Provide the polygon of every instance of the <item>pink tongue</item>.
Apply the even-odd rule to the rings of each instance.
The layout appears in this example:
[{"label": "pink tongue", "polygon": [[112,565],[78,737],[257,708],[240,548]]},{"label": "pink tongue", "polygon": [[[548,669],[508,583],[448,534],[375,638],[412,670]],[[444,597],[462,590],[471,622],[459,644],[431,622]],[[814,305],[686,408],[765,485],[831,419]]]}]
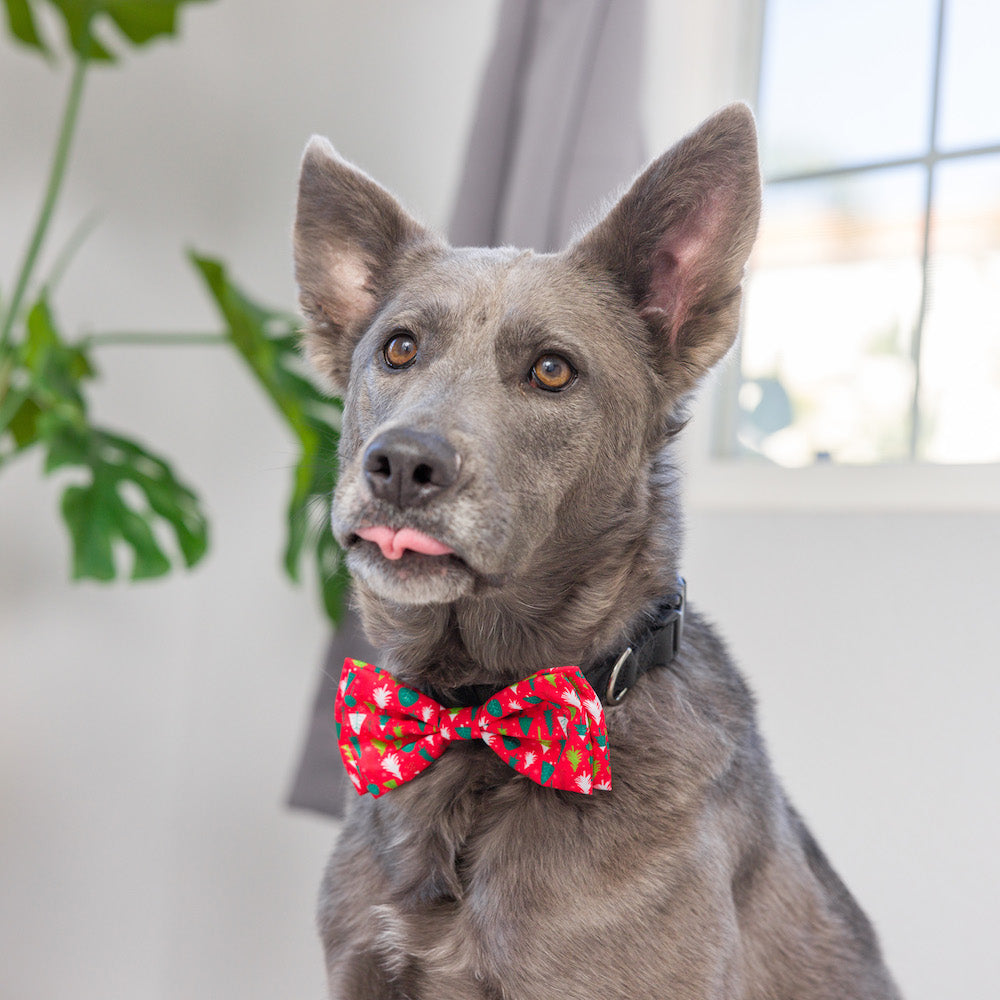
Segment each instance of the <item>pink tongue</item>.
[{"label": "pink tongue", "polygon": [[415,529],[404,528],[396,532],[386,526],[373,526],[359,529],[357,533],[361,538],[378,544],[385,558],[399,560],[406,550],[433,556],[453,554],[453,550],[437,540]]}]

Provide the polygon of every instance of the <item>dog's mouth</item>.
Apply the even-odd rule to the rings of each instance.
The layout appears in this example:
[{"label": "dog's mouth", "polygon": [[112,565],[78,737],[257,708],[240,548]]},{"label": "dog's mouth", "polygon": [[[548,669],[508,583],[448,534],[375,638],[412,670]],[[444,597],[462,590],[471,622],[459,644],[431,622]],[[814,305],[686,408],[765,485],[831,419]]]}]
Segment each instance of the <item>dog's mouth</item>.
[{"label": "dog's mouth", "polygon": [[377,545],[385,558],[394,561],[402,559],[407,552],[433,557],[457,556],[454,550],[437,539],[416,529],[407,527],[395,530],[385,525],[374,525],[359,528],[356,533],[359,538]]},{"label": "dog's mouth", "polygon": [[416,528],[406,527],[396,529],[384,524],[360,526],[351,533],[347,549],[348,563],[351,570],[382,596],[406,604],[445,603],[469,594],[488,580],[474,570],[460,553],[444,542]]}]

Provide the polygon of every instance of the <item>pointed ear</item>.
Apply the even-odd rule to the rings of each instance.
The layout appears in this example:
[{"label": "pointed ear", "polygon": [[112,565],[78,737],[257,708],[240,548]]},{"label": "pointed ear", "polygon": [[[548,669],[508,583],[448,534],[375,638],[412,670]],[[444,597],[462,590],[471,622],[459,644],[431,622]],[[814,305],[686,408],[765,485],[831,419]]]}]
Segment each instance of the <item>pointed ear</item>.
[{"label": "pointed ear", "polygon": [[648,167],[608,215],[567,251],[571,260],[609,272],[627,295],[651,332],[659,366],[674,388],[683,392],[691,390],[703,374],[723,356],[736,338],[743,271],[756,234],[760,208],[760,184],[755,127],[751,111],[744,105],[732,105],[714,116]]},{"label": "pointed ear", "polygon": [[308,359],[340,395],[345,391],[354,346],[386,294],[387,275],[406,249],[420,242],[435,239],[404,211],[397,201],[364,173],[341,158],[327,140],[315,135],[306,146],[301,167],[294,235],[295,276],[299,287],[300,304],[306,318],[305,346]]}]

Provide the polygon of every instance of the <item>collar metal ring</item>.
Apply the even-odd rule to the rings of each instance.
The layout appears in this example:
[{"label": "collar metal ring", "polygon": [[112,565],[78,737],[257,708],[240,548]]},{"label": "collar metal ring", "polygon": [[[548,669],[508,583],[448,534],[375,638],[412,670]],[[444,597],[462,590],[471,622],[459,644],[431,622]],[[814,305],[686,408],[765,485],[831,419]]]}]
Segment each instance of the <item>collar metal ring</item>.
[{"label": "collar metal ring", "polygon": [[633,648],[630,646],[623,652],[615,663],[609,678],[605,694],[605,703],[609,706],[616,706],[622,703],[630,689],[626,687],[619,693],[615,694],[615,688],[622,670],[628,659],[633,653]]}]

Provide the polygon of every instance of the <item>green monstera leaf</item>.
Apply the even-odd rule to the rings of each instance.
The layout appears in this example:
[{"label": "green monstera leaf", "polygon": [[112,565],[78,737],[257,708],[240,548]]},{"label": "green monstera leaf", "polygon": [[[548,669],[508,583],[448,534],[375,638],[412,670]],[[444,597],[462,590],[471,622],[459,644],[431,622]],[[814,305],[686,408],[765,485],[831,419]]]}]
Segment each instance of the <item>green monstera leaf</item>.
[{"label": "green monstera leaf", "polygon": [[156,521],[162,521],[173,530],[184,563],[190,567],[200,560],[208,548],[207,524],[195,494],[175,476],[169,464],[133,441],[97,428],[77,428],[58,424],[46,434],[49,444],[46,471],[73,464],[89,470],[89,482],[68,487],[62,496],[62,513],[73,540],[73,578],[112,579],[118,575],[114,557],[115,546],[123,543],[133,552],[132,580],[162,576],[172,569],[172,560],[155,533]]},{"label": "green monstera leaf", "polygon": [[299,568],[304,553],[312,548],[325,610],[333,622],[340,622],[343,612],[343,600],[348,578],[344,562],[329,527],[331,497],[336,475],[336,455],[341,413],[339,402],[323,394],[311,381],[299,351],[299,321],[295,316],[271,310],[253,301],[233,283],[221,261],[191,253],[191,259],[205,283],[223,319],[227,336],[297,439],[301,453],[293,471],[292,487],[287,509],[288,534],[284,557],[285,568],[292,580],[299,580]]},{"label": "green monstera leaf", "polygon": [[208,547],[207,523],[194,492],[178,479],[168,463],[138,442],[90,423],[81,384],[96,374],[85,348],[67,343],[58,332],[49,303],[43,295],[28,312],[25,339],[19,347],[19,381],[0,396],[0,460],[37,443],[45,449],[45,473],[70,469],[77,475],[63,493],[61,509],[73,543],[73,577],[110,580],[119,575],[115,551],[122,547],[132,552],[132,579],[156,577],[169,572],[176,558],[166,550],[157,532],[161,525],[173,533],[181,560],[190,567],[200,560]]},{"label": "green monstera leaf", "polygon": [[25,45],[47,55],[52,55],[52,49],[39,27],[39,11],[46,6],[55,12],[64,23],[68,45],[76,54],[92,60],[115,62],[117,57],[107,37],[106,24],[111,23],[124,38],[133,45],[142,45],[156,38],[176,35],[178,9],[186,3],[203,3],[211,0],[4,0],[9,28],[12,35]]}]

